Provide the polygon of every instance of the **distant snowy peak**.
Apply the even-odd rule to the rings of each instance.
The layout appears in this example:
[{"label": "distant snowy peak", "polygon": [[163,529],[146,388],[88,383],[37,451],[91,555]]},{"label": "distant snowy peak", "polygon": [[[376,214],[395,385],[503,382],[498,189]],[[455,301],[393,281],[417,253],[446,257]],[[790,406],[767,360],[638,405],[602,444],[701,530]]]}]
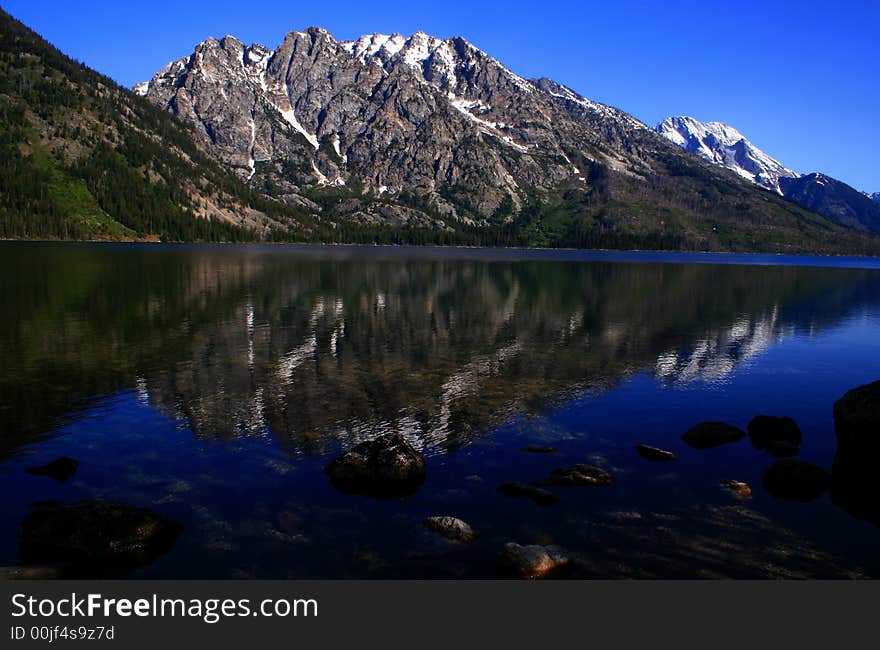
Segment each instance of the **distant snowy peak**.
[{"label": "distant snowy peak", "polygon": [[874,193],[869,195],[869,199],[870,198],[875,201],[880,202],[880,192],[876,192]]},{"label": "distant snowy peak", "polygon": [[679,146],[708,160],[731,170],[754,183],[781,193],[779,179],[785,177],[800,177],[797,172],[786,167],[755,146],[733,127],[719,122],[702,122],[694,118],[685,116],[669,117],[659,123],[656,128],[657,132]]}]

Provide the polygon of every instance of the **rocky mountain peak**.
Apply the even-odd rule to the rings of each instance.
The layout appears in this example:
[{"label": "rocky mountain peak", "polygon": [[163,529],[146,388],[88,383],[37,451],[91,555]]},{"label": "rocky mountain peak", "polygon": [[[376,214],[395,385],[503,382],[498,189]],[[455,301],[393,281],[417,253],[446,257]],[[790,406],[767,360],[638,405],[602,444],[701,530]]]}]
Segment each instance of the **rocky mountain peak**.
[{"label": "rocky mountain peak", "polygon": [[[640,122],[615,109],[586,100],[572,90],[546,80],[538,84],[525,80],[461,37],[442,39],[420,32],[410,35],[373,33],[351,41],[337,41],[328,31],[315,27],[289,33],[275,50],[255,44],[248,47],[232,36],[205,39],[191,54],[164,67],[137,90],[158,105],[187,119],[246,180],[268,178],[292,197],[308,186],[344,186],[354,178],[369,191],[394,194],[410,188],[428,196],[437,213],[460,218],[462,208],[479,218],[489,216],[508,200],[517,210],[525,187],[541,193],[567,181],[585,184],[584,165],[600,153],[617,170],[637,170],[645,165],[638,155],[622,155],[615,146],[629,139],[631,129],[644,129]],[[453,198],[442,187],[455,187],[459,194]],[[579,151],[580,164],[575,163],[568,151]]]},{"label": "rocky mountain peak", "polygon": [[684,149],[731,170],[743,177],[757,184],[780,193],[779,177],[796,177],[800,175],[768,155],[754,145],[732,126],[717,121],[703,122],[689,116],[677,116],[664,119],[656,128],[657,132]]}]

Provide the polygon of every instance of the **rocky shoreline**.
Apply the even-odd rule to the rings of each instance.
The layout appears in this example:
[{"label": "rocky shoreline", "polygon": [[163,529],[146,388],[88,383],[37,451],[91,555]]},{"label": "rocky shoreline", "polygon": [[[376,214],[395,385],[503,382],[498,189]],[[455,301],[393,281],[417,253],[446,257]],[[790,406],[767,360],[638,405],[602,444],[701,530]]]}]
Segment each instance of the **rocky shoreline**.
[{"label": "rocky shoreline", "polygon": [[[700,422],[683,434],[682,443],[692,451],[712,457],[711,449],[748,438],[754,450],[776,457],[763,474],[762,487],[772,498],[807,502],[828,493],[832,502],[854,516],[880,526],[880,486],[873,468],[880,448],[880,381],[850,390],[833,405],[838,444],[830,471],[795,457],[805,436],[793,418],[759,414],[750,421],[746,432],[724,422]],[[181,524],[155,511],[103,498],[77,501],[36,503],[18,530],[21,566],[1,569],[0,579],[10,579],[124,576],[150,564],[170,550],[185,532]],[[332,485],[343,494],[390,501],[408,498],[420,490],[429,471],[428,460],[403,435],[393,432],[354,446],[327,465],[325,471]],[[528,540],[510,540],[495,551],[497,577],[524,579],[559,577],[590,577],[591,558],[551,542],[538,544]],[[540,506],[552,506],[565,500],[570,490],[612,489],[624,479],[597,465],[578,463],[557,467],[545,475],[502,483],[496,489],[500,497],[529,500]],[[482,544],[478,522],[468,522],[451,513],[427,515],[421,523],[425,533],[454,546],[465,547]],[[25,468],[26,472],[64,484],[77,474],[80,462],[63,456],[44,465]],[[641,442],[633,447],[633,453],[649,463],[665,464],[679,461],[679,453]],[[738,479],[718,475],[717,482],[738,502],[751,500],[754,487]],[[558,449],[544,445],[523,446],[522,452],[552,456]],[[621,522],[642,522],[642,513],[621,514]],[[725,511],[727,517],[740,511],[735,510]]]}]

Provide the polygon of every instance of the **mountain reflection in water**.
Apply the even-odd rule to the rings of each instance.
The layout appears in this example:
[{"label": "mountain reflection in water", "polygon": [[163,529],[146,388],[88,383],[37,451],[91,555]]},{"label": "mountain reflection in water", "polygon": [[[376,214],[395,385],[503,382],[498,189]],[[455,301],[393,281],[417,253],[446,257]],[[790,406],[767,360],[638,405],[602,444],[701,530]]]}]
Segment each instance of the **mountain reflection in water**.
[{"label": "mountain reflection in water", "polygon": [[[0,325],[0,460],[13,458],[59,431],[108,397],[132,390],[136,400],[177,423],[179,434],[207,441],[270,440],[289,458],[327,454],[388,431],[399,431],[430,457],[459,449],[523,417],[538,416],[605,393],[637,377],[651,377],[660,390],[694,384],[723,392],[733,376],[785,341],[815,341],[862,314],[876,314],[880,301],[880,271],[875,269],[664,262],[659,253],[623,262],[523,258],[480,252],[446,254],[442,251],[210,246],[3,245],[0,261],[4,321]],[[745,421],[756,414],[750,405],[743,405]]]}]

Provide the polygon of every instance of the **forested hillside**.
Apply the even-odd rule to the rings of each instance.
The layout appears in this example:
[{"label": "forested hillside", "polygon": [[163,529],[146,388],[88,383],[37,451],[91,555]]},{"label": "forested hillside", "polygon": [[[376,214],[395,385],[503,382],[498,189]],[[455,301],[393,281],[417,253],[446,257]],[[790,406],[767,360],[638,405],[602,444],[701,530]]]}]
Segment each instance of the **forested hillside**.
[{"label": "forested hillside", "polygon": [[270,226],[283,231],[308,220],[303,213],[253,192],[200,149],[185,126],[107,78],[66,57],[8,14],[0,11],[0,238],[77,239],[143,239],[221,241],[243,241],[265,236]]}]

